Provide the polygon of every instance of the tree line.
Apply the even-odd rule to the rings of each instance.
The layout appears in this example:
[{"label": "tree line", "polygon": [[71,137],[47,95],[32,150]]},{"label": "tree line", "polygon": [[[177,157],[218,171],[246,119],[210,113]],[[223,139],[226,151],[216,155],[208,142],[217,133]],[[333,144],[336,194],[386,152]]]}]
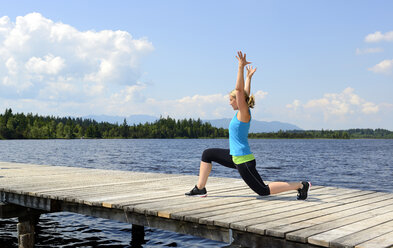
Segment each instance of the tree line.
[{"label": "tree line", "polygon": [[227,129],[213,127],[210,123],[202,122],[200,119],[196,120],[190,119],[176,120],[169,117],[165,118],[162,117],[155,122],[135,125],[128,125],[125,118],[123,124],[113,124],[106,122],[98,122],[94,120],[88,119],[66,117],[42,116],[34,115],[30,113],[26,115],[22,113],[13,114],[11,109],[6,109],[4,114],[0,114],[0,139],[69,139],[92,138],[193,138],[224,138],[229,136]]},{"label": "tree line", "polygon": [[[43,116],[34,115],[30,113],[26,115],[22,113],[13,114],[12,109],[6,109],[4,114],[0,114],[0,139],[69,139],[92,138],[132,138],[132,139],[145,138],[228,138],[229,134],[228,129],[219,128],[213,127],[210,123],[191,119],[176,120],[169,117],[164,118],[162,117],[155,122],[135,125],[128,125],[125,118],[122,124],[113,124],[106,122],[98,122],[92,119],[88,119],[65,117]],[[250,133],[249,138],[273,138],[296,139],[311,139],[315,138],[324,139],[376,138],[393,139],[393,132],[385,129],[360,129],[338,130],[321,130],[302,130],[284,131],[265,133]]]},{"label": "tree line", "polygon": [[276,138],[293,139],[363,139],[367,138],[374,139],[393,139],[393,132],[385,129],[360,129],[338,130],[325,130],[301,130],[283,131],[267,133],[253,133],[249,134],[249,138],[268,138],[272,139]]}]

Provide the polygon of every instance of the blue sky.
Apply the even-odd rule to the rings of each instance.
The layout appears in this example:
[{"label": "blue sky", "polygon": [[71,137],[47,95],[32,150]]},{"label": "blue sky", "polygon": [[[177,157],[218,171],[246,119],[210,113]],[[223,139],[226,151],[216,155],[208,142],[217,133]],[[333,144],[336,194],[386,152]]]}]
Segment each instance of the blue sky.
[{"label": "blue sky", "polygon": [[392,1],[167,1],[69,1],[4,1],[0,10],[0,109],[11,108],[16,112],[31,112],[45,115],[74,116],[98,115],[102,114],[124,116],[135,114],[207,119],[230,118],[234,114],[229,104],[227,93],[235,87],[237,62],[235,57],[237,50],[242,50],[257,69],[252,82],[252,91],[256,97],[256,106],[253,112],[253,118],[259,120],[289,122],[305,129],[385,128],[393,130],[393,5]]}]

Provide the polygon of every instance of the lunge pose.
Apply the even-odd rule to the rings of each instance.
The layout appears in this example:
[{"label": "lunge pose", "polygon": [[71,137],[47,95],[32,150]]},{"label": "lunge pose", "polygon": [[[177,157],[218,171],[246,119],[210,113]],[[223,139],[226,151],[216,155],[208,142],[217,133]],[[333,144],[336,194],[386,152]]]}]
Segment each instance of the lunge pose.
[{"label": "lunge pose", "polygon": [[[297,200],[306,200],[311,183],[307,182],[273,182],[267,185],[264,182],[256,169],[256,162],[254,156],[251,151],[248,142],[248,135],[251,119],[251,113],[250,108],[254,108],[254,96],[250,96],[251,79],[257,68],[248,65],[252,63],[246,60],[246,54],[242,54],[242,52],[238,52],[237,61],[238,59],[238,71],[236,85],[235,89],[229,95],[230,104],[236,113],[230,123],[229,128],[229,145],[230,149],[225,149],[215,148],[207,149],[203,152],[201,162],[198,182],[192,190],[185,195],[190,196],[198,196],[203,197],[207,196],[207,191],[205,187],[207,182],[208,177],[212,169],[212,163],[213,161],[229,168],[237,169],[243,179],[250,188],[258,194],[262,196],[279,193],[292,190],[298,190]],[[246,82],[244,82],[244,70],[245,66],[247,71],[246,78]]]}]

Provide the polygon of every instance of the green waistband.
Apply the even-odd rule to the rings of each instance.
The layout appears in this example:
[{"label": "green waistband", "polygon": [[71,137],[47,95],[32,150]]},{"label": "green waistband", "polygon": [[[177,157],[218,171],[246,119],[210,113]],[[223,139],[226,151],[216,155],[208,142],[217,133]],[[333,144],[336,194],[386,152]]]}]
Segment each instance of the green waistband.
[{"label": "green waistband", "polygon": [[255,158],[253,154],[247,154],[249,155],[237,156],[232,156],[232,159],[235,164],[240,164],[248,162],[254,160]]}]

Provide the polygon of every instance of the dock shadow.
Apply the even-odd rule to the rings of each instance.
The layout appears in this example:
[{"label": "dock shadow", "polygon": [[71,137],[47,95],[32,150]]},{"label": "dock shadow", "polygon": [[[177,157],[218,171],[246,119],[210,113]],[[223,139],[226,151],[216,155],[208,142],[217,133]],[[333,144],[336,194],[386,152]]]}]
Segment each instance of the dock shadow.
[{"label": "dock shadow", "polygon": [[[250,195],[222,195],[218,196],[212,195],[208,195],[209,198],[248,198],[258,200],[277,201],[300,201],[296,199],[296,195],[290,196],[281,196],[277,195],[263,196],[256,195],[252,196]],[[310,196],[304,201],[311,202],[325,202],[315,196]]]}]

